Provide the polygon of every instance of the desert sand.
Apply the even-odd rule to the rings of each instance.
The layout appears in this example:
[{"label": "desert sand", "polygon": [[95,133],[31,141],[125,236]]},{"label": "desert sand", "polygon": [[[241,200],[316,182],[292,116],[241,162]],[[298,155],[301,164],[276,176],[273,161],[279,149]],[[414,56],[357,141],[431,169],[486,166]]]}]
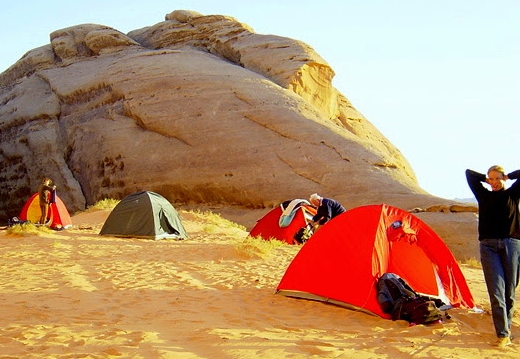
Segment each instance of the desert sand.
[{"label": "desert sand", "polygon": [[[482,314],[462,309],[450,309],[451,318],[439,324],[410,326],[405,321],[393,321],[324,303],[285,297],[275,293],[276,286],[300,247],[282,244],[264,252],[247,241],[247,230],[225,220],[215,221],[204,212],[178,210],[189,236],[185,241],[109,237],[97,235],[110,210],[93,210],[73,215],[73,227],[67,230],[12,235],[6,230],[0,230],[0,358],[327,358],[518,358],[520,354],[520,338],[513,340],[513,345],[503,349],[492,347],[495,338],[481,269],[465,264],[460,264]],[[520,315],[516,312],[512,335],[520,337]]]}]

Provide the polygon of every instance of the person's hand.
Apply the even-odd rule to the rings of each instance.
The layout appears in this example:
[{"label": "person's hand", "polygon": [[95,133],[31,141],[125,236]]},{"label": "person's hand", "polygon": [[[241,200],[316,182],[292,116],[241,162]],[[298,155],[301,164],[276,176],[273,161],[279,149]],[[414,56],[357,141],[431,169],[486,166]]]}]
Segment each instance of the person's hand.
[{"label": "person's hand", "polygon": [[503,180],[505,181],[509,179],[510,178],[506,175],[505,174]]}]

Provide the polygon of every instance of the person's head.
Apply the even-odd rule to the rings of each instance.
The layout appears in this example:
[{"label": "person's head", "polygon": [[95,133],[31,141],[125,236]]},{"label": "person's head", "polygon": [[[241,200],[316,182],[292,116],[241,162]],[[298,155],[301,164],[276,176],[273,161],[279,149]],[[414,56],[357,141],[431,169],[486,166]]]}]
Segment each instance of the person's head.
[{"label": "person's head", "polygon": [[493,191],[497,191],[503,189],[505,184],[505,172],[504,170],[501,166],[497,165],[493,165],[495,166],[490,167],[487,172],[487,183],[490,184]]},{"label": "person's head", "polygon": [[309,202],[314,206],[319,206],[321,201],[322,197],[320,196],[316,193],[313,194],[312,193],[309,199]]},{"label": "person's head", "polygon": [[51,179],[46,177],[42,179],[42,184],[49,185],[50,185],[52,181],[51,180]]}]

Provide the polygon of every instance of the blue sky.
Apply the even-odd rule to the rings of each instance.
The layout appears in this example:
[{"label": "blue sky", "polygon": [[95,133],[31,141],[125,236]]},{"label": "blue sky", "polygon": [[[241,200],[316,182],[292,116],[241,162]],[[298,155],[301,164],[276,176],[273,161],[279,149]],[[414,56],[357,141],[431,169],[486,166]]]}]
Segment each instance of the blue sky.
[{"label": "blue sky", "polygon": [[484,173],[492,164],[500,164],[508,171],[520,169],[519,151],[520,147],[520,40],[520,2],[515,0],[478,1],[462,0],[323,0],[319,1],[267,0],[256,2],[220,0],[164,1],[105,0],[75,1],[65,0],[29,1],[4,3],[0,18],[0,72],[4,71],[30,50],[49,43],[49,35],[52,31],[84,23],[95,23],[110,26],[124,33],[163,21],[166,14],[179,9],[194,10],[206,15],[215,14],[229,15],[250,26],[259,34],[273,34],[297,39],[311,45],[335,70],[334,86],[403,153],[413,168],[421,186],[431,194],[446,198],[472,198],[463,173],[467,167]]}]

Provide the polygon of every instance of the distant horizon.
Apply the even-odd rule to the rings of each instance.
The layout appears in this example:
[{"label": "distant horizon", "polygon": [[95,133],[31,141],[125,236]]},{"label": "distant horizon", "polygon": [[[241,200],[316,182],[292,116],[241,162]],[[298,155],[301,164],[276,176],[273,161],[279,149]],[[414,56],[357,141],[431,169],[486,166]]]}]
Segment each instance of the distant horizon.
[{"label": "distant horizon", "polygon": [[470,203],[477,203],[477,200],[473,197],[471,198],[454,198],[452,199],[459,202]]}]

